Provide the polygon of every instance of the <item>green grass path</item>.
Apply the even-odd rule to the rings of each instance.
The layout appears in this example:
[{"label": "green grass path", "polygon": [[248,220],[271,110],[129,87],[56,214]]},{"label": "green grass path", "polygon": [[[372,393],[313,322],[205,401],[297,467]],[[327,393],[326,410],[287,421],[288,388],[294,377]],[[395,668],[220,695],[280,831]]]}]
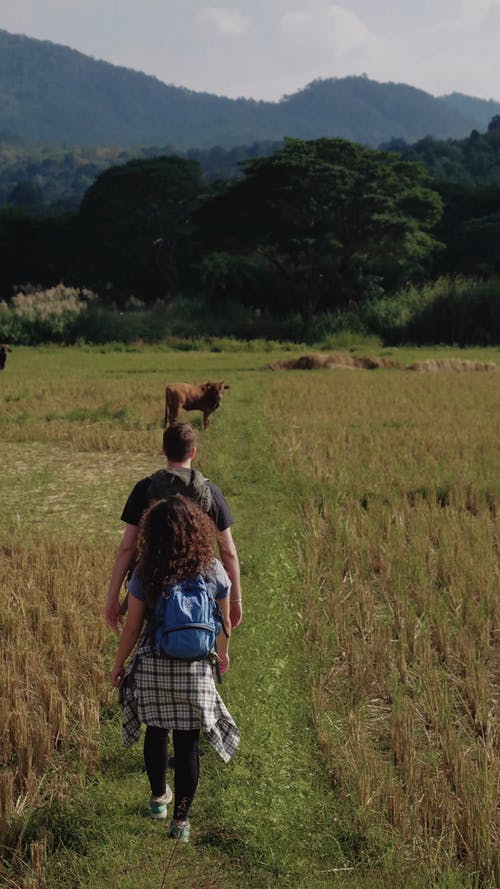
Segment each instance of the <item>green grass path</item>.
[{"label": "green grass path", "polygon": [[61,809],[54,826],[66,849],[52,857],[47,874],[47,887],[91,886],[145,889],[160,886],[165,876],[165,886],[228,887],[331,886],[330,869],[346,865],[333,816],[334,802],[322,780],[309,710],[308,681],[301,630],[300,595],[295,561],[298,511],[273,460],[274,441],[267,416],[255,411],[259,375],[242,373],[227,405],[201,444],[200,465],[224,490],[236,517],[234,532],[241,558],[245,609],[244,622],[232,638],[232,666],[221,691],[242,731],[242,746],[230,765],[224,765],[207,745],[203,745],[200,787],[192,811],[193,844],[187,849],[175,849],[165,838],[165,823],[152,824],[147,817],[148,785],[142,770],[141,745],[124,752],[120,743],[120,724],[117,712],[103,728],[103,764],[95,781]]}]

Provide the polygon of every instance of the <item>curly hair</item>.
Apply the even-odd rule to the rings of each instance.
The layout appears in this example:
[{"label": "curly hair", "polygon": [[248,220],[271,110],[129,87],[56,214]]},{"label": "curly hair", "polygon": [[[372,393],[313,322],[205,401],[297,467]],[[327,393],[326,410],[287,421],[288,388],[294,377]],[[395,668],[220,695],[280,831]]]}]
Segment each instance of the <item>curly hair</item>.
[{"label": "curly hair", "polygon": [[214,527],[211,521],[192,500],[179,495],[156,501],[145,511],[140,521],[138,539],[138,553],[140,567],[145,586],[145,600],[148,608],[152,608],[167,582],[183,580],[208,571],[214,557]]}]

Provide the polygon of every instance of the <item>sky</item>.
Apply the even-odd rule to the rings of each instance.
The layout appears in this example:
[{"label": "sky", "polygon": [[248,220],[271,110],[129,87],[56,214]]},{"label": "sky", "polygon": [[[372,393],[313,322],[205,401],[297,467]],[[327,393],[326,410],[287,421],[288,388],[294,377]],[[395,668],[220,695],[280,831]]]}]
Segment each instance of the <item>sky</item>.
[{"label": "sky", "polygon": [[438,96],[456,91],[482,98],[500,100],[500,0],[346,0],[335,3],[323,0],[216,0],[212,3],[201,0],[0,0],[0,29],[69,46],[88,55],[150,74],[169,84],[232,97],[276,100],[301,88],[315,79],[365,74],[373,80],[406,83]]}]

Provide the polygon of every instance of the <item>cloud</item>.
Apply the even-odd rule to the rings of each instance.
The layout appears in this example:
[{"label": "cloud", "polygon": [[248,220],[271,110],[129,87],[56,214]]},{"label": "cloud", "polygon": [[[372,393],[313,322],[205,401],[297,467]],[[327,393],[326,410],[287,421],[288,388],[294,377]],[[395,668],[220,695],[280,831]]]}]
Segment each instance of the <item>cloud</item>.
[{"label": "cloud", "polygon": [[434,34],[442,36],[447,35],[450,40],[456,39],[457,35],[463,32],[463,36],[472,38],[474,34],[481,31],[486,35],[488,34],[487,23],[491,15],[500,11],[500,0],[462,0],[453,11],[449,11],[447,16],[442,15],[421,28],[422,35],[429,34]]},{"label": "cloud", "polygon": [[500,4],[499,0],[461,0],[460,8],[458,17],[453,24],[459,28],[467,31],[480,29],[483,25],[491,12],[500,8]]},{"label": "cloud", "polygon": [[205,6],[200,9],[193,20],[199,24],[209,24],[223,36],[241,36],[248,32],[250,25],[250,19],[245,15],[236,10],[220,6]]},{"label": "cloud", "polygon": [[320,2],[304,11],[290,10],[282,14],[279,25],[284,37],[297,44],[335,53],[336,60],[351,53],[368,53],[371,57],[375,52],[383,51],[386,41],[367,27],[359,16],[342,5]]},{"label": "cloud", "polygon": [[447,0],[430,12],[424,1],[419,8],[398,6],[398,15],[389,15],[389,4],[381,1],[377,6],[378,16],[361,0],[330,2],[326,0],[308,0],[307,5],[295,0],[290,0],[279,18],[283,66],[291,80],[292,62],[296,88],[301,78],[304,83],[318,77],[341,77],[366,71],[375,80],[409,83],[434,94],[457,90],[479,95],[492,94],[491,84],[497,83],[500,64],[496,47],[500,22],[500,0]]}]

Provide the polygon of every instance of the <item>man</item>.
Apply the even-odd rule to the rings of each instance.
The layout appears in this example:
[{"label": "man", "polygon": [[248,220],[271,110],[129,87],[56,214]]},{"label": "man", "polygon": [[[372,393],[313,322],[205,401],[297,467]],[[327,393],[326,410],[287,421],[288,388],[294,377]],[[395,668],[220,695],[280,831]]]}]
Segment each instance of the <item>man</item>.
[{"label": "man", "polygon": [[[104,613],[107,624],[117,633],[120,614],[119,594],[124,580],[135,554],[140,518],[151,501],[152,480],[157,474],[143,479],[136,484],[129,496],[120,519],[126,523],[125,531],[115,557]],[[208,480],[209,500],[208,514],[215,523],[221,560],[231,580],[230,607],[231,624],[234,629],[241,622],[242,608],[239,559],[230,528],[234,521],[226,501],[219,488]],[[190,466],[196,455],[196,440],[194,428],[189,423],[179,423],[167,428],[163,435],[163,452],[167,461],[167,470],[171,470],[179,477],[186,478],[186,483],[192,474]]]}]

